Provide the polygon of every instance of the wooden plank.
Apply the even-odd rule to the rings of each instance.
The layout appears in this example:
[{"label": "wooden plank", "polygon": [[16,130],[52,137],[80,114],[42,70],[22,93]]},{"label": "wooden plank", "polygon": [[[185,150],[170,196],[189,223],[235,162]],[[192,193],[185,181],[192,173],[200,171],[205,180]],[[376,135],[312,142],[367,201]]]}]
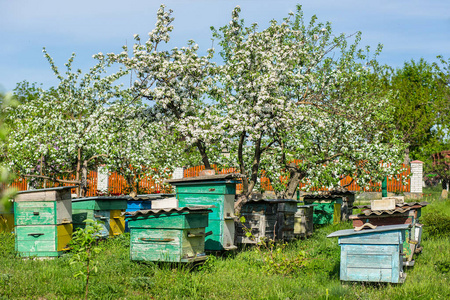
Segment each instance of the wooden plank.
[{"label": "wooden plank", "polygon": [[234,195],[236,192],[236,183],[227,183],[223,182],[224,183],[204,183],[194,184],[196,183],[182,184],[184,185],[178,184],[176,186],[176,193],[179,194],[222,194],[220,195],[230,194]]},{"label": "wooden plank", "polygon": [[56,225],[56,202],[40,201],[35,202],[14,202],[15,222],[15,226],[22,225]]},{"label": "wooden plank", "polygon": [[67,248],[72,238],[73,229],[73,225],[71,224],[65,224],[63,225],[57,225],[57,251],[61,251]]},{"label": "wooden plank", "polygon": [[130,229],[135,228],[157,228],[174,229],[197,228],[204,227],[208,226],[208,213],[168,213],[170,214],[165,214],[142,216],[127,218],[128,222],[128,226]]},{"label": "wooden plank", "polygon": [[390,282],[394,283],[398,282],[398,279],[392,277],[392,270],[389,268],[385,269],[379,268],[375,269],[357,268],[347,268],[346,273],[347,273],[345,281],[353,281],[376,282]]},{"label": "wooden plank", "polygon": [[347,267],[350,268],[391,268],[392,264],[392,255],[388,254],[378,254],[356,253],[347,253]]},{"label": "wooden plank", "polygon": [[125,231],[125,219],[123,215],[122,217],[122,212],[124,212],[124,210],[111,210],[110,213],[110,221],[109,219],[110,225],[110,230],[109,235],[112,236],[116,236],[124,233]]},{"label": "wooden plank", "polygon": [[187,195],[186,193],[177,195],[179,202],[179,207],[193,206],[204,205],[214,205],[215,207],[210,209],[213,211],[209,214],[209,218],[214,219],[224,219],[224,204],[225,198],[223,195],[219,195],[191,194]]},{"label": "wooden plank", "polygon": [[63,200],[59,201],[56,201],[56,224],[59,224],[72,223],[72,202],[70,198],[68,199]]}]

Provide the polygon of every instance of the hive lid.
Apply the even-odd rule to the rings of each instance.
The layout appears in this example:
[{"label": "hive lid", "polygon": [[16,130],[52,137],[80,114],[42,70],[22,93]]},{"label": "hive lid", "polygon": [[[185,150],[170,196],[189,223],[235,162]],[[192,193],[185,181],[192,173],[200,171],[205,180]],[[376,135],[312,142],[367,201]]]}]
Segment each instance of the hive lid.
[{"label": "hive lid", "polygon": [[383,232],[397,230],[405,230],[407,229],[412,225],[408,224],[401,224],[397,225],[394,225],[378,226],[374,229],[368,229],[357,231],[353,229],[342,230],[334,232],[328,235],[327,238],[333,237],[337,237],[348,236],[366,234],[370,233]]},{"label": "hive lid", "polygon": [[41,189],[37,189],[21,191],[17,192],[18,196],[20,194],[33,193],[40,192],[57,191],[61,191],[61,190],[77,188],[79,186],[63,186],[61,187],[57,187]]},{"label": "hive lid", "polygon": [[158,209],[140,210],[121,213],[126,217],[142,216],[155,215],[161,214],[176,213],[184,213],[182,212],[197,213],[205,212],[209,213],[212,212],[211,208],[215,208],[215,206],[213,205],[201,205],[197,206],[193,206],[174,208],[162,208]]},{"label": "hive lid", "polygon": [[177,179],[166,180],[165,183],[169,183],[173,185],[179,184],[182,183],[197,182],[202,181],[223,181],[235,179],[245,178],[246,176],[242,174],[238,173],[230,173],[226,174],[222,174],[214,175],[202,176],[192,177]]},{"label": "hive lid", "polygon": [[127,195],[125,196],[98,196],[90,197],[78,198],[72,199],[72,202],[93,201],[91,200],[100,201],[107,201],[122,200],[126,200],[131,199],[131,197]]}]

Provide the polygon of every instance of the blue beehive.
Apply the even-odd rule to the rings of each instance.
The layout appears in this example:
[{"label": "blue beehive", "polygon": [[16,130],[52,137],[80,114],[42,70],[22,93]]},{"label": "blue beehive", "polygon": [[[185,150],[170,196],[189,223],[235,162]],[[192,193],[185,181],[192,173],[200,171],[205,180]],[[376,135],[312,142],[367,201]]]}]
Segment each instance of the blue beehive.
[{"label": "blue beehive", "polygon": [[340,279],[344,281],[388,282],[395,283],[402,283],[407,275],[403,273],[402,244],[405,239],[405,232],[409,229],[410,225],[406,224],[398,225],[378,226],[377,228],[358,231],[353,229],[345,230],[341,230],[328,235],[328,237],[339,237],[339,244],[341,248]]}]

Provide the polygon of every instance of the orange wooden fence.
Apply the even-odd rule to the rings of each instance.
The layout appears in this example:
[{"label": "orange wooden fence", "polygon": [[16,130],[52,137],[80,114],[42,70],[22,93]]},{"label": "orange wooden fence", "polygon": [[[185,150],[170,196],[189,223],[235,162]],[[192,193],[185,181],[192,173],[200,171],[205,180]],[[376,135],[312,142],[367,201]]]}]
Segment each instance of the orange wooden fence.
[{"label": "orange wooden fence", "polygon": [[[141,177],[139,181],[139,193],[147,194],[160,193],[167,193],[171,192],[171,188],[166,185],[158,184],[150,177]],[[109,193],[115,195],[128,194],[130,190],[124,177],[116,173],[112,173],[109,177]],[[402,179],[408,177],[410,173],[410,168],[403,166],[406,170],[394,179],[388,179],[387,184],[388,192],[410,192],[410,179],[407,180],[407,184],[402,184]],[[90,171],[88,175],[88,185],[87,196],[94,196],[98,195],[97,188],[97,171]],[[352,180],[352,179],[349,175],[340,181],[341,186],[347,186],[348,190],[353,191],[363,191],[363,189],[354,182],[348,185]],[[204,166],[196,166],[184,170],[184,177],[193,177],[198,176],[200,171],[205,170]],[[27,179],[23,178],[19,178],[14,181],[11,186],[16,187],[19,191],[27,190]],[[371,192],[381,192],[381,182],[377,182],[375,183],[371,183],[369,187],[364,189],[364,191]],[[273,189],[268,178],[263,176],[261,179],[261,186],[266,190],[272,191]],[[217,174],[224,174],[237,172],[236,168],[232,168],[218,169],[217,166],[213,166]],[[46,187],[63,186],[69,186],[72,184],[61,184],[48,182]],[[242,191],[242,184],[238,184],[237,189]],[[304,188],[305,184],[300,184],[300,188]],[[327,189],[318,189],[322,191]],[[72,193],[76,193],[74,189]]]}]

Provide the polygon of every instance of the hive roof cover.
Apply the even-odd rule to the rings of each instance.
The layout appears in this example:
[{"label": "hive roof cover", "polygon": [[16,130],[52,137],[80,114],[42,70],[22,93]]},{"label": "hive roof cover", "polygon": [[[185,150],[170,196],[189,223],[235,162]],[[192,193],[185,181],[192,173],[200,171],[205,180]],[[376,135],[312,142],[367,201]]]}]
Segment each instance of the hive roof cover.
[{"label": "hive roof cover", "polygon": [[377,228],[373,229],[368,229],[357,231],[353,229],[342,230],[334,232],[328,235],[327,238],[334,237],[350,236],[355,235],[365,234],[379,232],[383,232],[397,230],[405,230],[407,229],[412,225],[408,224],[398,224],[400,225],[395,225],[377,226]]},{"label": "hive roof cover", "polygon": [[127,217],[140,216],[154,215],[166,213],[195,212],[197,213],[202,212],[212,212],[211,208],[215,208],[215,206],[213,205],[200,205],[196,206],[192,206],[175,208],[162,208],[158,209],[140,210],[121,213]]},{"label": "hive roof cover", "polygon": [[64,186],[60,187],[57,187],[41,189],[37,189],[21,191],[17,192],[17,194],[33,193],[38,192],[56,191],[60,191],[61,190],[77,188],[79,186]]},{"label": "hive roof cover", "polygon": [[227,174],[209,175],[205,176],[189,177],[178,179],[176,179],[166,180],[165,183],[169,183],[174,185],[178,183],[192,182],[201,181],[221,181],[235,179],[245,178],[246,176],[242,174],[238,173],[229,173]]}]

